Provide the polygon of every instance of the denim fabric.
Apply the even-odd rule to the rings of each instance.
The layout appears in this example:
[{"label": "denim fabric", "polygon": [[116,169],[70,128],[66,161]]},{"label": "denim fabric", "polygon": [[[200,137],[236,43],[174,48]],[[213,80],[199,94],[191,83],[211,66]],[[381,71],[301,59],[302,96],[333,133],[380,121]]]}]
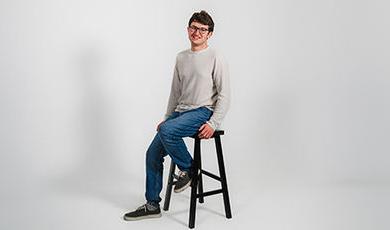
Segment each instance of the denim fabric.
[{"label": "denim fabric", "polygon": [[145,195],[146,199],[149,203],[157,204],[161,201],[160,194],[162,187],[162,178],[164,157],[168,154],[181,171],[185,171],[190,172],[193,159],[186,146],[183,138],[192,136],[197,133],[200,127],[209,120],[213,112],[209,109],[205,107],[198,108],[183,112],[174,112],[167,118],[165,122],[161,124],[159,130],[156,134],[146,153],[146,191]]}]

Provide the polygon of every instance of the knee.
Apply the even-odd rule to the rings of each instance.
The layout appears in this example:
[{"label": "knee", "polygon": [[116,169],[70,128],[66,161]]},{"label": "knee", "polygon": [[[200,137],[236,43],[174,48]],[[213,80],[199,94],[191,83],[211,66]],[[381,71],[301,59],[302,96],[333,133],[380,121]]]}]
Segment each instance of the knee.
[{"label": "knee", "polygon": [[160,134],[160,137],[164,138],[168,137],[172,135],[172,125],[168,122],[164,122],[164,123],[160,125],[158,133]]}]

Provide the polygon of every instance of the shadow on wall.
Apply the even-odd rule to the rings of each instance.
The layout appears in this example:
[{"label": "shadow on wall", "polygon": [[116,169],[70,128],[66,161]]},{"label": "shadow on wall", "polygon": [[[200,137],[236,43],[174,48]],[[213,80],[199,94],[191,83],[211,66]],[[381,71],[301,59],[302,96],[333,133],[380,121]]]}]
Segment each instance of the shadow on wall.
[{"label": "shadow on wall", "polygon": [[104,91],[104,80],[109,79],[104,75],[105,55],[101,47],[91,47],[82,47],[81,52],[76,59],[77,77],[76,86],[81,89],[80,106],[76,112],[77,122],[78,126],[74,132],[76,145],[80,147],[81,161],[69,172],[54,179],[52,185],[56,193],[68,195],[83,196],[90,198],[94,197],[108,202],[119,208],[128,208],[131,201],[143,194],[131,194],[131,184],[142,184],[141,179],[127,174],[119,167],[119,163],[115,156],[112,131],[113,126],[111,122],[109,104],[107,100],[107,95]]}]

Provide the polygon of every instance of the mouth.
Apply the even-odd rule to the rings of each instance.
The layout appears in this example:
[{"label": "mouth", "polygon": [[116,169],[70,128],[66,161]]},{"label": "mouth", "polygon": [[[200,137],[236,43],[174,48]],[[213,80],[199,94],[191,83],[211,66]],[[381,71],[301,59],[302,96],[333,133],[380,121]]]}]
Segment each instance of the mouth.
[{"label": "mouth", "polygon": [[200,38],[201,37],[196,37],[192,36],[192,39],[195,40],[199,40]]}]

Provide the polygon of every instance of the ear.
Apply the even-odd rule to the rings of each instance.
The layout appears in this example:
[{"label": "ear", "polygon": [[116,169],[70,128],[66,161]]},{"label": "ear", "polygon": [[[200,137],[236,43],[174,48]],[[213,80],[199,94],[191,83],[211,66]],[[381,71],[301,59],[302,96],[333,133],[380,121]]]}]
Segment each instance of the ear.
[{"label": "ear", "polygon": [[207,40],[208,39],[213,35],[213,32],[209,32],[207,36]]}]

